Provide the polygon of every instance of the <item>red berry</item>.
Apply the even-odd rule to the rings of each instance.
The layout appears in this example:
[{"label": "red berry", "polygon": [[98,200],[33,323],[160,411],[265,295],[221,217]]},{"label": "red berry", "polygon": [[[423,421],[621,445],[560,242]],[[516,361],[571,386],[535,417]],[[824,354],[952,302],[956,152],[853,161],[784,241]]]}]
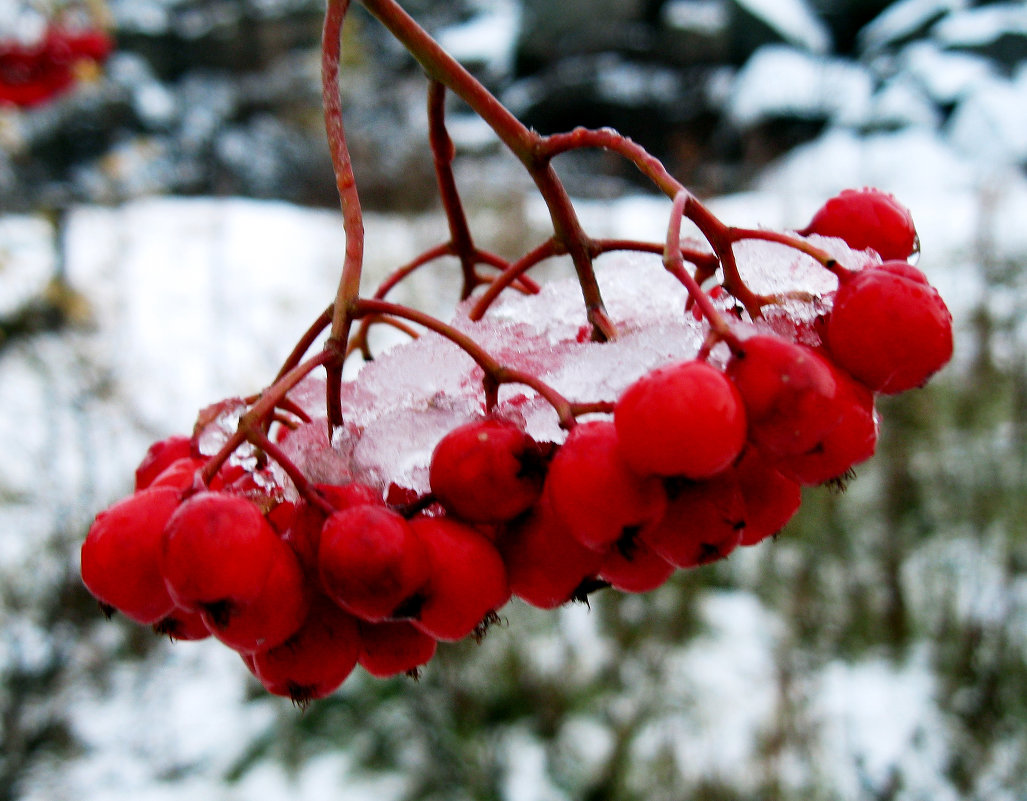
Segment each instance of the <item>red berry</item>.
[{"label": "red berry", "polygon": [[212,492],[199,492],[181,504],[166,524],[162,543],[161,568],[167,588],[177,605],[190,610],[222,608],[227,604],[245,604],[255,600],[263,588],[280,543],[278,536],[253,504],[238,496]]},{"label": "red berry", "polygon": [[661,586],[675,571],[675,567],[654,551],[638,537],[624,537],[604,556],[598,575],[616,589],[624,592],[639,593],[647,592]]},{"label": "red berry", "polygon": [[740,543],[745,524],[745,511],[744,500],[735,477],[731,474],[699,482],[676,482],[669,492],[670,499],[666,514],[657,525],[643,531],[639,535],[643,542],[664,559],[679,568],[690,568],[717,560],[727,555]]},{"label": "red berry", "polygon": [[172,612],[153,625],[154,632],[168,637],[173,641],[196,641],[208,638],[212,635],[203,620],[202,613],[175,608]]},{"label": "red berry", "polygon": [[0,43],[0,105],[7,103],[27,107],[38,105],[61,94],[73,86],[76,80],[76,65],[80,62],[104,62],[113,47],[110,40],[102,31],[69,32],[53,26],[39,43],[25,45],[12,41]]},{"label": "red berry", "polygon": [[373,676],[384,678],[402,674],[415,674],[419,667],[429,662],[436,652],[437,641],[407,621],[389,621],[374,623],[358,621],[362,648],[358,660],[359,664]]},{"label": "red berry", "polygon": [[81,547],[81,574],[85,586],[100,602],[121,612],[127,617],[141,624],[154,624],[173,611],[175,604],[168,592],[160,568],[161,543],[165,525],[178,506],[179,492],[173,488],[166,487],[142,490],[116,503],[97,515]]},{"label": "red berry", "polygon": [[654,476],[642,476],[631,470],[623,457],[614,423],[602,419],[577,424],[571,431],[551,462],[545,485],[547,499],[572,536],[588,548],[603,551],[620,539],[626,529],[644,527],[659,519],[664,512],[666,500],[661,481]]},{"label": "red berry", "polygon": [[252,658],[252,670],[267,690],[273,694],[288,697],[296,704],[304,706],[335,691],[345,680],[356,666],[362,645],[356,619],[326,598],[318,598],[312,605],[309,613],[298,631],[282,644],[268,650],[255,653]]},{"label": "red berry", "polygon": [[745,410],[742,400],[734,386],[723,373],[705,362],[693,360],[658,368],[641,377],[624,392],[615,407],[614,421],[622,455],[632,470],[642,475],[683,476],[695,479],[710,477],[727,468],[740,453],[746,438]]},{"label": "red berry", "polygon": [[153,443],[136,469],[135,474],[135,491],[146,488],[151,482],[176,460],[192,456],[192,443],[190,438],[183,435],[175,435]]},{"label": "red berry", "polygon": [[782,456],[808,452],[839,422],[841,411],[835,399],[837,388],[832,369],[816,352],[804,346],[766,335],[758,335],[744,341],[727,366],[727,374],[735,384],[744,402],[748,423],[748,439],[767,453]]},{"label": "red berry", "polygon": [[[303,499],[298,505],[283,536],[297,554],[305,570],[313,575],[317,574],[317,556],[322,529],[327,517],[320,507]],[[335,510],[340,511],[356,506],[367,505],[386,506],[381,493],[370,486],[354,482],[349,484],[339,485],[317,484],[315,488]]]},{"label": "red berry", "polygon": [[918,238],[910,212],[891,195],[876,189],[866,188],[861,190],[847,189],[828,201],[816,213],[807,227],[798,233],[805,235],[816,234],[843,239],[853,250],[873,249],[884,260],[905,260],[918,250]]},{"label": "red berry", "polygon": [[186,456],[176,460],[169,465],[149,483],[150,487],[166,486],[182,490],[188,489],[194,485],[197,471],[203,468],[206,460],[191,456]]},{"label": "red berry", "polygon": [[543,450],[538,443],[513,422],[498,418],[487,418],[460,426],[442,438],[432,453],[429,476],[432,493],[449,512],[468,522],[500,522],[512,519],[529,508],[541,494],[545,471],[545,460]]},{"label": "red berry", "polygon": [[409,524],[401,515],[383,506],[361,505],[337,512],[327,519],[321,532],[318,553],[319,578],[324,591],[336,602],[353,614],[365,620],[376,621],[391,617],[401,604],[423,588],[429,577],[429,563],[426,549]]},{"label": "red berry", "polygon": [[506,568],[511,593],[533,606],[546,609],[556,607],[570,600],[583,581],[595,575],[603,560],[603,554],[584,545],[570,534],[562,521],[553,511],[544,495],[531,511],[508,524],[497,540]]},{"label": "red berry", "polygon": [[841,282],[826,322],[826,343],[833,359],[858,380],[875,392],[893,394],[921,386],[951,359],[953,348],[952,317],[944,302],[920,271],[903,262],[888,262],[846,275]]},{"label": "red berry", "polygon": [[781,473],[803,485],[812,486],[835,480],[839,480],[855,465],[871,457],[875,451],[878,434],[878,425],[873,396],[870,390],[860,384],[837,367],[832,365],[839,388],[838,403],[842,411],[841,421],[811,451],[780,460],[776,465]]},{"label": "red berry", "polygon": [[204,624],[213,635],[223,643],[240,652],[255,652],[276,646],[294,634],[303,622],[309,609],[309,594],[304,575],[297,558],[287,544],[279,541],[274,558],[261,591],[254,600],[242,604],[234,603],[221,606],[207,606],[201,613]]},{"label": "red berry", "polygon": [[294,522],[299,504],[297,502],[281,499],[265,512],[265,516],[275,532],[283,537],[287,533]]},{"label": "red berry", "polygon": [[422,631],[439,640],[455,641],[475,632],[487,618],[507,602],[510,594],[504,563],[494,545],[474,528],[455,520],[442,517],[416,517],[409,523],[427,550],[431,577],[419,597],[411,600],[411,621]]},{"label": "red berry", "polygon": [[801,504],[801,487],[799,483],[783,474],[755,448],[748,448],[733,471],[744,502],[745,512],[745,524],[740,541],[741,545],[750,546],[778,533],[798,510]]}]

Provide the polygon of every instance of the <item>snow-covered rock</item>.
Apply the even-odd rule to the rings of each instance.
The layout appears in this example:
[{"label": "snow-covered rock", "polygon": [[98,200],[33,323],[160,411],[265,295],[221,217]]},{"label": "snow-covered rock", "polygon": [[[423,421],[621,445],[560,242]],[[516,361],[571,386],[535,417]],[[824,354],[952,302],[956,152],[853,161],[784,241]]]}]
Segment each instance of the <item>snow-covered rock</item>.
[{"label": "snow-covered rock", "polygon": [[979,86],[959,103],[947,125],[948,137],[954,145],[972,159],[991,164],[1027,164],[1027,69],[1021,69],[1013,79],[993,78]]},{"label": "snow-covered rock", "polygon": [[831,37],[826,25],[816,14],[805,0],[732,0],[741,8],[764,23],[781,36],[783,41],[797,47],[819,54],[827,54],[831,48]]},{"label": "snow-covered rock", "polygon": [[745,128],[767,120],[783,117],[824,120],[845,124],[857,124],[867,119],[873,88],[873,78],[866,69],[849,61],[819,56],[787,46],[766,46],[755,53],[737,75],[726,109],[727,116],[737,126]]}]

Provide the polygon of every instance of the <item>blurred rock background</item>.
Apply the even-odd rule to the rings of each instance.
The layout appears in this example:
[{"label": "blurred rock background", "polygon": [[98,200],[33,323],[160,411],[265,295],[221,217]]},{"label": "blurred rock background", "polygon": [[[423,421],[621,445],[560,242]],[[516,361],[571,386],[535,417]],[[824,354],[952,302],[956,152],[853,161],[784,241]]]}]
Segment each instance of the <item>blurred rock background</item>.
[{"label": "blurred rock background", "polygon": [[[1027,78],[1020,67],[1027,53],[1027,23],[1021,3],[973,3],[950,0],[573,0],[553,4],[544,0],[415,0],[404,5],[524,120],[545,133],[607,124],[638,140],[699,194],[723,194],[745,188],[758,168],[831,128],[866,134],[908,128],[935,130],[960,151],[986,152],[1021,165],[1027,160]],[[0,208],[10,211],[83,202],[116,202],[151,193],[251,196],[327,206],[336,203],[319,113],[318,55],[321,3],[307,0],[114,0],[107,9],[118,48],[101,80],[36,114],[0,116]],[[347,123],[367,205],[373,208],[426,208],[434,199],[431,165],[424,141],[422,82],[418,68],[360,8],[346,31],[344,93]],[[610,194],[638,184],[631,168],[593,153],[566,167],[571,188],[583,194]],[[486,164],[498,146],[486,133],[470,125],[454,130]]]}]

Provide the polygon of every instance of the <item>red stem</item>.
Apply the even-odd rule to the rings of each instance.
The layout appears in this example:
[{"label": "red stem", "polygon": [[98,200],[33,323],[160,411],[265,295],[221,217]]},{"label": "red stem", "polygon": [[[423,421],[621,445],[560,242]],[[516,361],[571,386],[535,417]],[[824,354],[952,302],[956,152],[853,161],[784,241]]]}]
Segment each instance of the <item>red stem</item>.
[{"label": "red stem", "polygon": [[[491,408],[496,403],[496,391],[500,385],[510,383],[524,384],[534,390],[553,406],[558,415],[562,427],[569,428],[574,425],[575,407],[560,393],[537,377],[503,365],[471,338],[454,327],[418,310],[376,299],[360,299],[354,304],[353,315],[355,319],[367,315],[393,315],[422,325],[448,339],[463,350],[485,372],[486,407]],[[588,411],[594,410],[595,403],[582,406]]]},{"label": "red stem", "polygon": [[308,329],[297,343],[281,368],[275,380],[279,379],[300,362],[316,339],[330,325],[333,315],[333,306],[328,306]]},{"label": "red stem", "polygon": [[753,319],[762,317],[762,307],[768,299],[755,294],[747,286],[739,273],[732,246],[735,239],[732,229],[722,222],[689,192],[685,191],[686,199],[684,209],[684,213],[700,230],[720,260],[724,275],[723,287],[742,304]]},{"label": "red stem", "polygon": [[482,318],[490,306],[502,291],[515,281],[521,279],[527,270],[546,259],[564,252],[560,244],[553,239],[549,239],[511,265],[492,282],[486,290],[476,302],[469,315],[470,319],[476,321]]},{"label": "red stem", "polygon": [[351,305],[359,295],[363,258],[364,232],[362,213],[350,156],[344,131],[338,82],[342,25],[351,0],[328,0],[323,31],[321,72],[325,127],[341,204],[346,240],[344,264],[333,308],[331,331],[326,347],[332,356],[325,365],[328,374],[327,387],[327,413],[330,427],[342,425],[341,402],[341,388],[342,372],[351,321]]},{"label": "red stem", "polygon": [[579,127],[570,132],[550,135],[543,139],[539,148],[539,154],[549,158],[571,150],[583,148],[597,148],[609,150],[619,154],[631,162],[662,192],[669,198],[673,199],[678,193],[684,190],[684,186],[672,176],[661,162],[636,143],[611,128],[589,129]]},{"label": "red stem", "polygon": [[[723,318],[713,305],[709,297],[701,288],[693,276],[684,267],[680,244],[682,218],[690,196],[687,192],[682,191],[675,196],[669,221],[664,254],[664,262],[666,269],[684,285],[689,295],[711,327],[711,332],[716,339],[727,341],[733,350],[738,347],[739,341]],[[705,344],[700,354],[708,353],[708,348]]]},{"label": "red stem", "polygon": [[733,227],[729,230],[734,241],[749,240],[758,240],[776,243],[792,248],[809,256],[818,262],[826,269],[833,273],[841,280],[849,276],[852,272],[838,263],[835,258],[825,251],[796,236],[774,231]]},{"label": "red stem", "polygon": [[407,49],[421,65],[431,79],[446,86],[467,103],[492,129],[506,146],[522,163],[534,181],[549,209],[555,235],[571,257],[581,286],[588,318],[593,327],[593,338],[604,340],[616,338],[616,330],[607,316],[589,253],[589,240],[583,229],[564,186],[550,164],[551,158],[542,147],[542,137],[525,126],[471,74],[451,56],[393,0],[359,0]]},{"label": "red stem", "polygon": [[285,454],[280,447],[269,439],[263,431],[252,431],[249,437],[251,443],[262,450],[272,459],[280,465],[292,481],[301,497],[317,507],[325,516],[330,516],[337,510],[317,490],[301,471]]},{"label": "red stem", "polygon": [[334,355],[327,351],[322,351],[293,368],[261,393],[259,397],[242,416],[235,431],[218,452],[204,466],[201,476],[204,485],[208,486],[221,467],[242,443],[266,436],[263,429],[266,421],[273,416],[276,409],[290,391],[315,369],[324,365]]},{"label": "red stem", "polygon": [[452,169],[455,150],[445,126],[445,85],[436,80],[430,80],[428,91],[428,108],[429,138],[440,195],[449,226],[451,251],[459,258],[463,276],[461,300],[468,298],[480,280],[475,272],[476,256],[475,249]]}]

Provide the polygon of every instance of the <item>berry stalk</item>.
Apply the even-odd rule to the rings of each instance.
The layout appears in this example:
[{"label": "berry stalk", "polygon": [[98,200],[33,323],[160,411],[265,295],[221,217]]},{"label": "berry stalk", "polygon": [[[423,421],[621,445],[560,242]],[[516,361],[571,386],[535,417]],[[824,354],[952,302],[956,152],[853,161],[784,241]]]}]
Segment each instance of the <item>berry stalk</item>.
[{"label": "berry stalk", "polygon": [[202,470],[200,476],[203,486],[209,486],[215,475],[236,450],[245,442],[249,441],[259,445],[253,438],[263,439],[267,437],[264,431],[265,422],[272,417],[290,391],[312,372],[319,367],[325,366],[334,356],[330,351],[324,350],[293,368],[262,392],[260,396],[241,417],[236,430],[217,453],[211,457]]},{"label": "berry stalk", "polygon": [[682,217],[691,195],[684,191],[677,193],[673,201],[664,252],[664,267],[684,285],[691,298],[711,328],[711,339],[706,340],[698,358],[705,358],[715,341],[725,341],[735,350],[738,346],[738,339],[734,335],[726,322],[713,305],[709,297],[702,289],[694,277],[684,267],[684,261],[680,245]]},{"label": "berry stalk", "polygon": [[343,268],[333,308],[330,334],[326,347],[329,357],[324,361],[327,375],[327,413],[330,426],[337,427],[342,424],[341,403],[342,370],[351,321],[351,304],[359,295],[363,261],[364,233],[363,218],[353,169],[343,124],[338,83],[342,25],[349,6],[349,0],[328,0],[323,30],[321,71],[325,128],[342,211],[346,242]]},{"label": "berry stalk", "polygon": [[527,386],[534,390],[554,408],[559,418],[561,427],[568,429],[574,427],[575,415],[600,410],[607,410],[605,403],[591,404],[573,404],[553,388],[535,376],[502,364],[471,338],[455,328],[419,310],[377,299],[360,299],[354,304],[353,317],[360,318],[369,315],[399,317],[421,325],[445,337],[463,350],[485,373],[484,385],[486,396],[486,409],[491,410],[497,402],[498,387],[504,384],[515,383]]},{"label": "berry stalk", "polygon": [[460,64],[442,49],[440,45],[393,0],[359,0],[407,49],[426,71],[430,79],[448,87],[471,107],[492,129],[511,152],[519,159],[534,181],[549,209],[556,237],[566,249],[572,260],[581,286],[588,319],[593,327],[593,338],[602,341],[614,339],[617,332],[606,312],[592,263],[588,238],[583,229],[564,186],[552,167],[551,158],[541,146],[542,137],[529,129]]}]

